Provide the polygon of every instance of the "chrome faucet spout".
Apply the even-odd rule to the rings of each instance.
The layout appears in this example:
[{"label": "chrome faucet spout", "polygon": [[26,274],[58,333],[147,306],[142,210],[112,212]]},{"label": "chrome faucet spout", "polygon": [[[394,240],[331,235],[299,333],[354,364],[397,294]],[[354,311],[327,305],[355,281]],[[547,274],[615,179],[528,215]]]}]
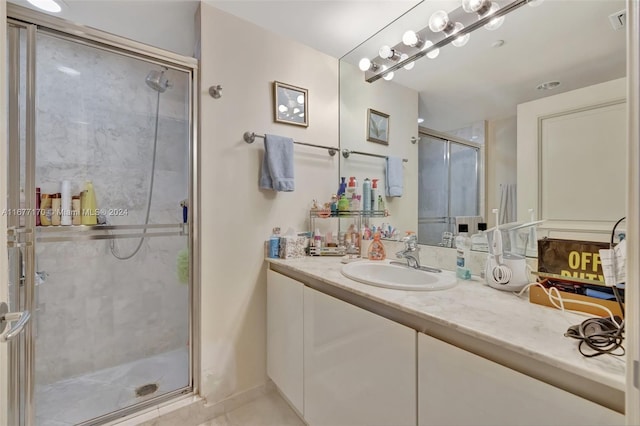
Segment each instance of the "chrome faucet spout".
[{"label": "chrome faucet spout", "polygon": [[405,237],[404,236],[403,241],[405,245],[405,249],[396,253],[396,257],[400,259],[404,258],[407,262],[408,266],[416,269],[420,269],[420,264],[419,253],[420,249],[417,243],[417,239],[415,235],[409,235]]}]

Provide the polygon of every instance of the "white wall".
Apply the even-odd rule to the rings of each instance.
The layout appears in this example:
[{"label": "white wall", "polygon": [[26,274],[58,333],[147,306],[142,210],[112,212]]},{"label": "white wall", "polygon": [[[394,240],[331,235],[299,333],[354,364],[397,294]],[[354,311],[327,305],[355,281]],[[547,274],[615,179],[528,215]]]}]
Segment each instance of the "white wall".
[{"label": "white wall", "polygon": [[[624,110],[626,78],[621,78],[521,104],[517,108],[517,177],[518,189],[517,206],[519,220],[529,220],[527,209],[533,207],[540,210],[539,205],[543,206],[543,211],[535,211],[538,218],[550,220],[539,227],[539,235],[563,238],[608,241],[611,228],[616,219],[624,215],[626,170],[623,159],[626,142],[624,134],[625,123]],[[557,118],[564,119],[568,124],[579,123],[571,135],[584,131],[586,126],[580,125],[579,118],[592,123],[600,120],[601,125],[572,141],[563,136],[556,140],[570,142],[581,148],[573,150],[578,153],[564,160],[557,158],[555,167],[548,164],[553,157],[540,157],[541,147],[549,141],[547,134],[553,134],[547,129],[544,141],[539,133],[542,126]],[[557,196],[562,191],[542,191],[539,185],[554,185],[556,178],[565,185],[557,188],[564,190],[574,185],[571,196],[576,197],[573,204],[540,202],[540,194],[547,200],[550,193]],[[548,206],[566,209],[574,208],[572,214],[563,211],[562,215],[547,215]],[[603,114],[613,102],[618,113],[614,116]],[[597,178],[585,165],[598,164],[590,167],[596,174],[601,172],[599,165],[608,172]],[[581,184],[586,180],[574,181],[582,176],[588,176],[591,184]],[[608,197],[614,201],[591,204],[591,200],[600,201]],[[603,184],[602,178],[608,178],[608,183]],[[569,216],[576,219],[564,219]]]},{"label": "white wall", "polygon": [[500,184],[515,184],[517,180],[517,174],[516,170],[517,162],[517,120],[515,116],[493,120],[487,122],[487,141],[486,145],[487,153],[486,180],[487,184],[486,189],[486,219],[488,228],[495,226],[495,216],[490,212],[494,208],[499,208],[500,200]]},{"label": "white wall", "polygon": [[[304,142],[332,146],[338,145],[338,60],[308,47],[269,32],[217,9],[207,2],[201,4],[201,193],[202,237],[201,242],[202,376],[201,393],[211,403],[266,382],[266,270],[262,243],[276,226],[307,230],[309,209],[312,199],[326,200],[337,189],[338,157],[329,157],[326,151],[295,145],[296,190],[290,194],[258,190],[258,179],[263,150],[262,139],[249,146],[241,138],[245,131],[285,135]],[[276,80],[309,89],[309,128],[273,123],[272,84]],[[208,87],[215,84],[223,85],[223,97],[216,100],[208,95]],[[235,41],[229,44],[230,33]]]},{"label": "white wall", "polygon": [[[385,198],[387,208],[392,215],[384,221],[393,224],[404,236],[404,231],[417,231],[418,205],[418,144],[411,144],[411,137],[418,137],[418,92],[388,81],[381,80],[371,83],[366,83],[362,72],[356,67],[343,61],[340,65],[340,137],[341,149],[355,150],[388,156],[398,156],[409,160],[404,166],[404,181],[403,196],[398,198]],[[360,187],[357,192],[362,193],[362,183],[366,177],[382,179],[378,182],[380,195],[384,195],[385,159],[363,156],[354,154],[347,159],[341,158],[341,176],[356,176]],[[389,146],[367,141],[367,112],[368,108],[389,114]]]}]

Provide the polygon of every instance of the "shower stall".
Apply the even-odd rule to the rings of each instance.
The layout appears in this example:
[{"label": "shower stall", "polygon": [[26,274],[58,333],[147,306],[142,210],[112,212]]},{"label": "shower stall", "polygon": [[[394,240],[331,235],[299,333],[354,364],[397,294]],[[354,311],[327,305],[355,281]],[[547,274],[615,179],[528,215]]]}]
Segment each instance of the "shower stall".
[{"label": "shower stall", "polygon": [[9,418],[12,425],[51,425],[100,424],[193,392],[197,327],[196,296],[197,229],[195,107],[198,61],[15,6],[9,6],[7,31],[8,95],[8,198],[9,312],[30,312],[24,331],[9,341]]}]

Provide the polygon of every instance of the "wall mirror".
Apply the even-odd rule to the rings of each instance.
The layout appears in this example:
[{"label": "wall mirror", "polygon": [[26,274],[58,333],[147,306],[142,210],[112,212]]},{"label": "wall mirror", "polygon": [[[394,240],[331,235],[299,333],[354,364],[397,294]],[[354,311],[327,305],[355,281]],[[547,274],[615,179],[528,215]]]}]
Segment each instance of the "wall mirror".
[{"label": "wall mirror", "polygon": [[[480,216],[491,227],[495,225],[492,208],[512,211],[499,222],[545,220],[537,236],[605,241],[614,222],[625,214],[626,161],[621,160],[613,171],[612,166],[626,149],[625,118],[626,37],[624,28],[614,29],[615,14],[625,9],[625,0],[547,0],[535,7],[524,6],[506,15],[503,25],[492,32],[482,28],[471,33],[468,43],[464,47],[443,46],[436,58],[424,57],[416,61],[411,70],[397,69],[392,80],[367,83],[357,65],[362,58],[376,59],[382,46],[393,46],[400,42],[405,31],[426,28],[430,17],[437,10],[451,11],[461,6],[459,1],[422,1],[340,60],[340,142],[342,148],[368,150],[381,155],[396,155],[410,158],[405,167],[405,191],[402,198],[388,201],[392,221],[396,221],[399,230],[416,230],[422,244],[439,245],[443,230],[453,230],[456,216]],[[394,129],[387,147],[366,146],[366,108],[384,111],[394,117]],[[383,164],[342,158],[340,176],[383,177]],[[611,118],[612,127],[604,130],[590,124],[598,114]],[[577,211],[571,199],[576,190],[583,201]],[[611,175],[610,181],[600,185],[597,175]],[[534,245],[527,255],[536,255]],[[411,139],[420,137],[419,143],[412,144]]]}]

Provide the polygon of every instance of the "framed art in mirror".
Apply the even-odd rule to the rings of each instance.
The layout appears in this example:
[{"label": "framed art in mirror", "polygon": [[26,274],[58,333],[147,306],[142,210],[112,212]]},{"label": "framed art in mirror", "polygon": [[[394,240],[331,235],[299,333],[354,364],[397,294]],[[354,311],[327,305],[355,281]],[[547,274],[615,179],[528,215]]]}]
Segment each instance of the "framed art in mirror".
[{"label": "framed art in mirror", "polygon": [[389,115],[372,109],[368,109],[368,121],[367,140],[372,142],[389,145]]},{"label": "framed art in mirror", "polygon": [[273,85],[274,103],[274,121],[276,122],[295,125],[299,126],[308,127],[308,90],[280,82],[274,81]]}]

